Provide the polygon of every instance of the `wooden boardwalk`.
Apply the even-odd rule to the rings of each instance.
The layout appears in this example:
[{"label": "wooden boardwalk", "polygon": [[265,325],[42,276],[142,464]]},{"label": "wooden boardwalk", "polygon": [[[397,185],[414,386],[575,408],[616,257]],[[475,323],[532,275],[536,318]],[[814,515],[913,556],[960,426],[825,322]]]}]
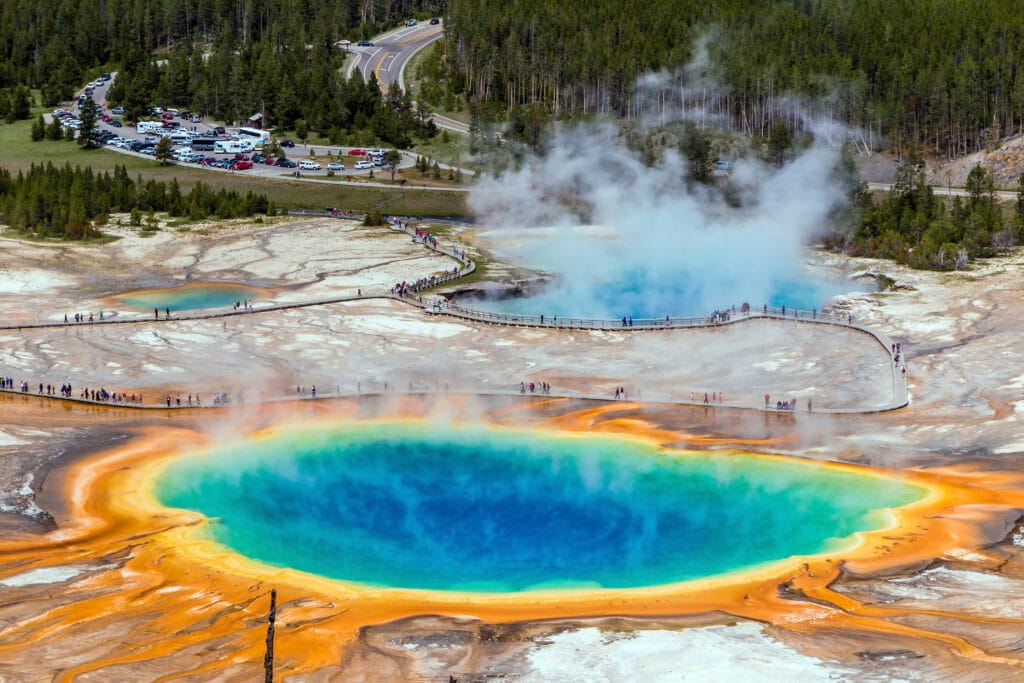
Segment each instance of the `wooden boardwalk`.
[{"label": "wooden boardwalk", "polygon": [[[422,284],[403,294],[391,291],[352,295],[281,304],[254,305],[249,308],[191,313],[176,313],[172,316],[128,318],[117,316],[83,322],[49,322],[0,325],[0,330],[25,330],[90,326],[155,324],[257,315],[280,311],[367,300],[388,299],[417,307],[431,315],[451,317],[480,324],[561,330],[637,333],[721,327],[756,320],[769,320],[796,324],[829,325],[854,330],[873,338],[891,358],[892,398],[882,407],[870,409],[825,409],[814,412],[837,414],[859,414],[891,411],[909,405],[905,358],[896,363],[891,352],[893,344],[889,338],[874,329],[853,322],[851,317],[832,313],[762,306],[761,311],[747,306],[714,312],[706,316],[608,319],[496,313],[469,308],[449,302],[442,297],[425,295],[425,291],[457,281],[475,271],[477,266],[464,252],[460,255],[453,247],[436,246],[417,236],[409,224],[391,224],[390,228],[408,233],[415,242],[454,261],[457,265],[445,275],[425,278]],[[166,403],[142,405],[57,396],[3,389],[7,393],[131,409],[167,409]],[[559,393],[550,396],[594,400],[616,400],[608,397],[582,393]],[[317,399],[342,398],[373,395],[373,393],[352,393],[318,394]],[[773,407],[709,404],[714,407],[724,407],[779,412]],[[481,395],[515,395],[520,392],[464,390],[459,393],[475,393]],[[300,399],[304,397],[276,397],[262,402],[276,402]],[[676,405],[709,405],[695,402],[674,400],[667,402]],[[202,406],[202,408],[231,407],[230,403],[223,406]]]}]

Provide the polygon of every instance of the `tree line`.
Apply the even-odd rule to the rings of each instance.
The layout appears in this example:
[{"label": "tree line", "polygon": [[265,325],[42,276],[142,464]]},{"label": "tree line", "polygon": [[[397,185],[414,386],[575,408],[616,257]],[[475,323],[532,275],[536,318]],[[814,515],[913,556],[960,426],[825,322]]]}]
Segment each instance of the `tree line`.
[{"label": "tree line", "polygon": [[[824,112],[865,131],[865,144],[877,148],[886,142],[899,152],[914,149],[953,156],[973,151],[1004,135],[1024,131],[1024,16],[1018,0],[859,0],[853,3],[818,0],[625,0],[595,0],[565,9],[565,3],[548,0],[450,0],[440,77],[444,85],[428,92],[435,104],[456,96],[483,105],[482,115],[541,106],[556,117],[603,114],[637,117],[680,105],[686,98],[710,117],[723,118],[743,132],[764,136],[778,120],[795,119],[796,100],[782,96],[805,97]],[[663,76],[644,80],[650,87],[636,87],[639,78],[658,71]]]},{"label": "tree line", "polygon": [[186,45],[207,46],[231,35],[241,47],[267,42],[275,51],[300,51],[306,46],[328,46],[341,39],[356,40],[373,35],[386,27],[415,14],[426,16],[443,10],[443,0],[305,0],[301,3],[290,0],[110,0],[20,0],[0,4],[0,88],[23,84],[42,89],[47,103],[69,99],[72,90],[85,82],[88,70],[111,64],[122,63],[140,49],[147,54],[176,49]]},{"label": "tree line", "polygon": [[927,185],[922,165],[906,164],[900,168],[898,179],[891,191],[875,198],[863,186],[856,199],[860,213],[851,230],[834,233],[827,241],[827,245],[854,255],[892,259],[916,268],[940,270],[964,269],[971,259],[996,256],[1004,253],[1015,244],[1024,243],[1024,175],[1019,182],[1020,194],[1012,211],[1005,211],[996,199],[993,178],[983,166],[977,165],[969,173],[966,186],[968,197],[955,196],[949,205],[934,194],[933,188]]},{"label": "tree line", "polygon": [[131,213],[135,218],[142,212],[166,212],[173,217],[187,216],[196,221],[212,216],[224,219],[277,211],[265,195],[248,192],[243,195],[233,190],[221,189],[216,191],[199,182],[189,192],[183,193],[176,179],[166,182],[131,178],[124,166],[116,166],[113,173],[98,173],[89,168],[72,167],[69,163],[60,168],[48,163],[32,165],[27,171],[12,175],[7,169],[0,169],[0,223],[5,223],[21,233],[46,238],[83,239],[100,236],[100,226],[106,224],[111,213]]},{"label": "tree line", "polygon": [[102,70],[120,70],[109,100],[125,106],[133,117],[155,104],[192,110],[229,122],[242,122],[255,113],[263,113],[269,126],[290,130],[299,119],[333,142],[379,139],[397,146],[409,146],[411,138],[433,135],[436,131],[428,117],[411,107],[411,99],[400,92],[383,100],[377,82],[362,83],[362,77],[345,78],[339,73],[345,56],[337,41],[365,38],[416,13],[426,17],[443,9],[441,0],[308,0],[299,4],[290,0],[110,0],[100,3],[89,0],[24,0],[0,4],[0,117],[5,115],[4,89],[19,85],[40,88],[44,105],[51,106],[71,98],[74,91]]}]

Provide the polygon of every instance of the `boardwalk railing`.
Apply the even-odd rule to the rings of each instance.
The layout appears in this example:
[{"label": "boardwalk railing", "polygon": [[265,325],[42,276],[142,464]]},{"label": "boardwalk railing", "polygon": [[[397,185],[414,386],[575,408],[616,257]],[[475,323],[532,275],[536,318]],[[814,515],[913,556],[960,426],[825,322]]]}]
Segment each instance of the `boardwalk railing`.
[{"label": "boardwalk railing", "polygon": [[427,308],[433,312],[484,322],[511,325],[558,328],[608,330],[639,330],[693,328],[716,326],[754,318],[764,318],[847,325],[853,324],[847,315],[834,312],[807,311],[794,309],[765,307],[759,309],[742,307],[719,311],[703,316],[669,316],[653,318],[640,318],[626,317],[618,319],[554,316],[535,314],[502,313],[467,307],[440,299]]},{"label": "boardwalk railing", "polygon": [[[846,327],[871,336],[890,355],[892,378],[892,401],[877,409],[831,409],[818,412],[849,413],[879,412],[903,407],[909,404],[905,357],[892,351],[896,346],[890,339],[873,329],[853,322],[851,315],[833,311],[804,310],[763,305],[760,309],[746,304],[716,311],[704,316],[669,316],[654,318],[625,318],[612,319],[503,313],[471,308],[437,297],[422,296],[419,292],[461,279],[476,270],[476,265],[462,249],[437,245],[423,234],[418,235],[408,220],[393,219],[388,222],[389,228],[409,234],[417,244],[457,261],[460,265],[441,275],[424,277],[399,291],[393,288],[387,293],[371,292],[311,301],[251,306],[247,309],[184,314],[176,313],[174,321],[211,319],[377,298],[388,298],[418,307],[431,314],[450,316],[483,323],[512,326],[611,331],[641,331],[717,327],[755,319],[789,320],[805,324],[822,324]],[[170,317],[152,319],[147,317],[134,318],[111,318],[70,323],[47,322],[0,325],[0,329],[23,329],[96,325],[138,324],[171,321]],[[290,209],[289,214],[354,219],[361,215],[332,210]],[[7,389],[6,393],[27,393],[19,390]],[[579,394],[574,397],[599,398],[585,394]],[[669,403],[689,403],[671,398]],[[122,407],[137,407],[129,404]]]}]

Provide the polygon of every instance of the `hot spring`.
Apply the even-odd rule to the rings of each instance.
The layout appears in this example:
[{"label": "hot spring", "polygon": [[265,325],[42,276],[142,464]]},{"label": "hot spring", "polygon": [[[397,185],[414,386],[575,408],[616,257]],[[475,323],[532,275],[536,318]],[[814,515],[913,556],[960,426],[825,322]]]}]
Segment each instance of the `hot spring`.
[{"label": "hot spring", "polygon": [[207,283],[196,283],[177,287],[135,291],[118,296],[117,300],[124,305],[141,312],[150,312],[154,309],[177,311],[189,311],[206,309],[231,307],[237,302],[245,300],[251,301],[264,297],[266,292],[260,289],[243,285]]},{"label": "hot spring", "polygon": [[476,297],[465,302],[468,306],[511,315],[535,315],[544,314],[561,318],[580,317],[615,319],[625,316],[640,318],[656,318],[704,315],[717,308],[723,310],[746,301],[758,309],[763,305],[776,308],[783,307],[808,310],[820,309],[833,296],[865,289],[863,283],[840,280],[814,279],[780,279],[771,281],[766,291],[749,292],[746,296],[737,294],[733,301],[726,297],[714,304],[710,303],[708,287],[686,272],[673,273],[671,277],[653,280],[646,274],[625,272],[616,278],[591,281],[585,289],[558,281],[524,297]]},{"label": "hot spring", "polygon": [[831,297],[851,292],[877,289],[877,284],[810,269],[801,262],[799,247],[788,249],[743,245],[744,233],[722,238],[729,247],[707,243],[716,231],[697,231],[688,239],[682,225],[672,238],[643,240],[630,238],[620,226],[577,226],[573,227],[483,231],[475,236],[482,246],[502,260],[549,275],[552,279],[520,297],[476,296],[465,301],[468,306],[506,314],[617,319],[623,317],[656,318],[703,315],[747,303],[759,310],[763,305],[819,311]]},{"label": "hot spring", "polygon": [[359,423],[287,430],[210,452],[171,459],[154,484],[156,496],[166,506],[196,510],[211,520],[197,532],[250,559],[350,582],[382,587],[481,592],[513,592],[554,588],[623,588],[659,585],[734,572],[786,558],[837,550],[856,543],[855,533],[891,526],[891,509],[923,498],[925,489],[881,476],[828,466],[739,453],[698,453],[663,449],[652,443],[625,438],[480,427],[437,426],[407,421]]}]

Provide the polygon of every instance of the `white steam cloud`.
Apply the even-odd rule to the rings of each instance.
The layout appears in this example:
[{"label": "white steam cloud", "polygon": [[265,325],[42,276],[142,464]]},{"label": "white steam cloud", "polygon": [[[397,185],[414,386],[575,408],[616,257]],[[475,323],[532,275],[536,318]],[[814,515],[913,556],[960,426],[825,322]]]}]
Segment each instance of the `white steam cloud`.
[{"label": "white steam cloud", "polygon": [[[566,317],[586,315],[612,318],[640,314],[658,317],[709,311],[747,302],[759,307],[779,292],[779,283],[804,280],[802,247],[824,231],[830,213],[845,201],[845,188],[833,179],[839,157],[834,122],[817,126],[801,120],[801,126],[814,132],[812,144],[780,168],[749,157],[735,161],[729,182],[742,202],[740,208],[728,207],[718,188],[686,188],[687,160],[669,147],[649,166],[612,124],[582,124],[556,132],[545,156],[529,155],[519,169],[481,180],[469,197],[470,208],[490,230],[485,235],[499,255],[558,276],[552,288],[530,302],[532,312]],[[674,120],[708,119],[702,111],[695,116],[672,110]],[[838,286],[833,291],[820,291],[820,302],[841,290]]]}]

